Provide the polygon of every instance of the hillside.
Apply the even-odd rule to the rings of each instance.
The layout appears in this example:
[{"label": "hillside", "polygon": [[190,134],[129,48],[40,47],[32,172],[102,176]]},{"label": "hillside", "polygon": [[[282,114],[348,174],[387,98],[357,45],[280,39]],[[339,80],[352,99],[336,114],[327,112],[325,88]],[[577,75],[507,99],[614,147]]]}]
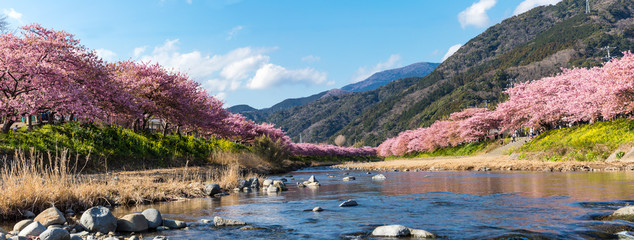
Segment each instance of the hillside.
[{"label": "hillside", "polygon": [[410,77],[421,77],[425,76],[434,70],[440,63],[419,62],[400,68],[393,69],[387,70],[380,72],[375,73],[366,79],[362,81],[344,86],[340,89],[352,92],[361,92],[373,90],[395,80]]},{"label": "hillside", "polygon": [[409,78],[398,80],[372,91],[345,95],[338,98],[318,100],[312,103],[278,112],[266,119],[284,129],[296,141],[301,133],[304,141],[317,142],[332,141],[336,135],[345,135],[351,144],[375,146],[382,141],[402,131],[430,125],[436,120],[446,118],[449,114],[471,106],[492,106],[504,99],[503,91],[514,82],[526,81],[552,75],[560,71],[561,67],[584,67],[600,65],[606,52],[600,48],[607,46],[616,47],[611,54],[634,49],[634,21],[632,14],[634,2],[621,0],[593,0],[593,11],[589,14],[584,14],[585,0],[565,0],[554,6],[538,7],[518,16],[512,17],[491,27],[470,41],[428,75],[421,78]]}]

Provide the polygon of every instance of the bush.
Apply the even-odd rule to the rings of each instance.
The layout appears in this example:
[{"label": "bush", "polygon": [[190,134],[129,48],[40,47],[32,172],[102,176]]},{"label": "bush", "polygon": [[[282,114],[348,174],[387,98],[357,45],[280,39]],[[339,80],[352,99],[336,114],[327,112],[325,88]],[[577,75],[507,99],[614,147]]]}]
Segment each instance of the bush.
[{"label": "bush", "polygon": [[622,151],[618,151],[616,154],[616,158],[619,159],[621,159],[625,154],[626,153]]}]

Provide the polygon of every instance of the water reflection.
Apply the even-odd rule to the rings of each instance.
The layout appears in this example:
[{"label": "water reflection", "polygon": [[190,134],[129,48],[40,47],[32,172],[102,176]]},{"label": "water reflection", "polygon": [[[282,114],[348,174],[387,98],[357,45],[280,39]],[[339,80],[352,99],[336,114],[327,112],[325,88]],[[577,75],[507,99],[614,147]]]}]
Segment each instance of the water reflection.
[{"label": "water reflection", "polygon": [[[622,200],[634,199],[634,172],[579,172],[561,173],[539,172],[502,173],[496,172],[393,172],[383,173],[388,178],[382,181],[375,181],[366,172],[352,172],[323,168],[294,172],[288,183],[289,191],[271,195],[264,192],[235,193],[219,199],[196,199],[130,208],[119,208],[115,211],[117,216],[151,207],[159,209],[165,217],[194,222],[219,216],[242,220],[265,229],[250,231],[239,230],[235,228],[218,228],[211,226],[197,226],[187,230],[163,232],[172,239],[244,239],[291,239],[302,238],[325,239],[348,238],[367,238],[374,226],[386,224],[401,224],[414,228],[422,228],[451,239],[478,239],[495,238],[506,239],[514,237],[567,239],[572,238],[595,239],[614,237],[615,229],[634,229],[630,223],[609,222],[617,227],[607,230],[596,226],[601,225],[588,215],[608,213],[625,204]],[[294,183],[306,180],[314,174],[322,185],[318,188],[297,188]],[[339,208],[338,204],[347,199],[355,199],[360,206],[349,208]],[[326,210],[318,213],[303,211],[318,206]],[[356,181],[341,181],[344,176],[355,176]]]}]

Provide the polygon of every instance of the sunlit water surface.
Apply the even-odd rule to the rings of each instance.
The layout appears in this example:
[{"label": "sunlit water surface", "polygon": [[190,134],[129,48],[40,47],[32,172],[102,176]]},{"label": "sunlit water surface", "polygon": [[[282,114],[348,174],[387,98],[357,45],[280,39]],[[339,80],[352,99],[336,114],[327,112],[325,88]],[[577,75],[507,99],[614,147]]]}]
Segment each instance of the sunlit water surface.
[{"label": "sunlit water surface", "polygon": [[[329,168],[313,168],[290,173],[293,177],[277,176],[272,178],[287,178],[289,191],[273,194],[256,191],[245,193],[233,193],[229,196],[218,198],[195,199],[131,208],[118,208],[114,211],[117,216],[151,207],[159,209],[165,218],[178,219],[197,224],[188,229],[149,233],[144,236],[164,235],[174,239],[373,239],[369,235],[376,226],[390,224],[400,224],[412,228],[424,229],[447,239],[602,239],[617,238],[616,232],[634,230],[634,224],[624,221],[604,221],[594,220],[597,216],[606,215],[618,208],[634,202],[634,172],[572,172],[568,173],[524,172],[387,172],[385,181],[375,181],[370,178],[376,174],[357,171],[347,171]],[[217,227],[200,223],[200,219],[213,219],[214,215],[244,221],[259,230],[241,230],[237,227]],[[322,185],[318,188],[297,188],[294,183],[306,180],[313,174]],[[357,200],[359,206],[343,208],[337,205],[348,199]],[[323,212],[303,211],[317,206],[324,208]],[[346,176],[354,176],[357,180],[345,182],[341,179]]]}]

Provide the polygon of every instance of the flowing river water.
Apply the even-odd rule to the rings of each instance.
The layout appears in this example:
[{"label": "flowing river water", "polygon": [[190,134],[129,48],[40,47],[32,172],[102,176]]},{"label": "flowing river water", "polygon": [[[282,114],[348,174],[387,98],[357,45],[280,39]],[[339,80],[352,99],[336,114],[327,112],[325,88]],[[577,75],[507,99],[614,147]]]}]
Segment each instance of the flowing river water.
[{"label": "flowing river water", "polygon": [[[146,236],[163,235],[171,239],[372,239],[370,233],[377,225],[400,224],[411,228],[424,229],[446,239],[618,239],[617,231],[634,231],[634,224],[626,221],[603,221],[595,219],[628,204],[634,204],[634,172],[390,172],[381,173],[388,177],[383,181],[371,180],[374,173],[327,168],[312,168],[285,174],[290,176],[272,176],[273,179],[287,178],[289,191],[274,194],[258,191],[234,193],[228,196],[217,198],[194,199],[128,208],[115,208],[115,216],[154,207],[161,211],[163,217],[197,223],[185,230],[174,230],[144,234]],[[212,219],[216,216],[245,221],[256,230],[242,230],[237,227],[216,227],[200,223],[202,219]],[[318,188],[297,188],[294,183],[306,180],[313,174],[322,185]],[[358,201],[358,206],[345,208],[337,206],[348,198]],[[303,211],[317,206],[324,208],[323,212]],[[355,181],[342,181],[344,176],[355,176]]]}]

